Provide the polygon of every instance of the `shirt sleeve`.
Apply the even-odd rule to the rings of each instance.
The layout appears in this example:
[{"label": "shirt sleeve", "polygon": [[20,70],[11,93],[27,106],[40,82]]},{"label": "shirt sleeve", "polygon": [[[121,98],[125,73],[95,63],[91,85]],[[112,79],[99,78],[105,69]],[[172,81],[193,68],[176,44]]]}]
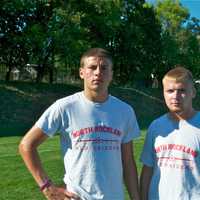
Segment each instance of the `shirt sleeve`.
[{"label": "shirt sleeve", "polygon": [[122,140],[122,143],[126,143],[140,136],[140,132],[138,123],[136,117],[134,110],[131,107],[130,111],[129,118],[127,126],[127,130],[125,135]]},{"label": "shirt sleeve", "polygon": [[35,125],[43,130],[43,132],[49,136],[52,136],[60,129],[62,120],[61,121],[61,116],[58,102],[57,101],[53,104],[46,110],[35,124]]},{"label": "shirt sleeve", "polygon": [[153,128],[152,123],[148,129],[145,140],[143,148],[140,159],[142,163],[150,167],[153,167],[154,163],[154,144],[153,140],[154,142],[153,135]]}]

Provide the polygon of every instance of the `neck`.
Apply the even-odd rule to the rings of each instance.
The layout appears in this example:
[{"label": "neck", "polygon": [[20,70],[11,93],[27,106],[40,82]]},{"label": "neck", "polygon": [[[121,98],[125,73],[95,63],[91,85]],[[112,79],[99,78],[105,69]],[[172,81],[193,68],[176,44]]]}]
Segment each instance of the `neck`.
[{"label": "neck", "polygon": [[101,93],[94,91],[89,91],[89,92],[86,90],[84,90],[84,94],[86,98],[90,100],[90,101],[102,103],[106,101],[108,98],[108,91],[102,92]]},{"label": "neck", "polygon": [[189,111],[185,112],[169,112],[169,115],[173,120],[178,121],[183,120],[187,120],[193,117],[196,113],[196,112],[193,108]]}]

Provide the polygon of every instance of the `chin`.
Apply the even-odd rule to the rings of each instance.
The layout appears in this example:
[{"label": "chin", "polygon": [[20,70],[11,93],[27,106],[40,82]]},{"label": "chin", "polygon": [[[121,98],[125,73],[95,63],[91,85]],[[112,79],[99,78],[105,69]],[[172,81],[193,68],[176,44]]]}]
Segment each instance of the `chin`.
[{"label": "chin", "polygon": [[169,108],[170,112],[177,113],[183,112],[183,109],[179,108]]},{"label": "chin", "polygon": [[185,112],[182,110],[170,110],[170,112],[175,114],[177,115],[181,115]]}]

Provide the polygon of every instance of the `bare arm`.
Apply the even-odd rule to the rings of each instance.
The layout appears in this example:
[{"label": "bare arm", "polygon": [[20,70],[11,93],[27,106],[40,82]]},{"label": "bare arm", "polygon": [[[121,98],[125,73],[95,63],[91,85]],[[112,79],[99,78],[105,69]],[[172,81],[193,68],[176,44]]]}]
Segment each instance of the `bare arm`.
[{"label": "bare arm", "polygon": [[[37,150],[38,146],[44,142],[48,137],[41,129],[35,126],[33,126],[24,137],[20,143],[19,147],[19,151],[28,169],[32,175],[36,182],[40,187],[44,184],[45,180],[48,179],[47,173],[44,170]],[[67,196],[74,196],[68,192],[63,188],[59,187],[57,187],[52,183],[49,187],[44,189],[43,192],[47,199],[50,200],[61,200],[68,199]]]},{"label": "bare arm", "polygon": [[19,151],[28,169],[32,175],[39,186],[41,186],[44,182],[47,177],[47,175],[44,170],[41,163],[37,150],[37,147],[42,143],[49,137],[43,133],[41,129],[34,126],[29,131],[24,137],[21,141],[19,147]]},{"label": "bare arm", "polygon": [[138,178],[137,169],[133,154],[133,147],[132,142],[127,143],[123,144],[122,145],[122,152],[123,170],[125,182],[129,195],[131,199],[132,200],[139,200],[139,195],[138,182]]},{"label": "bare arm", "polygon": [[148,200],[148,195],[149,187],[153,172],[153,168],[151,167],[147,167],[149,166],[144,165],[142,169],[142,171],[140,179],[140,188],[141,200]]}]

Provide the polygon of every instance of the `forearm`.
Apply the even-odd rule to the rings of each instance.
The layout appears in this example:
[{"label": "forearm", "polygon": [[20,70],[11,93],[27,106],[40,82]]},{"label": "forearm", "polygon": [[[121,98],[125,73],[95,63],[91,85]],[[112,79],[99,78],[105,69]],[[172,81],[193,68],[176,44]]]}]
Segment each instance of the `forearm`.
[{"label": "forearm", "polygon": [[39,128],[35,126],[33,126],[23,138],[20,143],[19,147],[19,151],[28,169],[32,175],[39,186],[43,185],[44,182],[47,177],[47,175],[44,170],[41,163],[39,155],[37,151],[38,148],[40,144],[42,144],[48,137],[47,135],[43,133],[42,129]]},{"label": "forearm", "polygon": [[124,174],[125,185],[126,185],[129,195],[131,200],[139,200],[139,194],[138,179],[138,175],[136,165],[134,160],[132,160],[132,164],[130,164],[125,167]]},{"label": "forearm", "polygon": [[143,166],[143,167],[140,179],[140,194],[141,200],[148,200],[148,198],[149,188],[152,176],[153,170],[151,167]]},{"label": "forearm", "polygon": [[41,192],[45,195],[46,199],[51,200],[61,200],[68,199],[65,193],[65,188],[55,186],[52,182],[49,181],[47,175],[42,166],[39,155],[36,148],[30,148],[30,147],[22,142],[19,147],[19,150],[22,157],[28,169],[34,178],[40,188]]},{"label": "forearm", "polygon": [[30,148],[26,147],[26,145],[21,144],[19,148],[20,153],[25,163],[25,164],[35,180],[40,187],[44,182],[46,178],[47,180],[47,175],[43,168],[36,148]]},{"label": "forearm", "polygon": [[48,200],[67,200],[73,197],[75,199],[79,199],[76,195],[68,191],[63,187],[58,187],[53,184],[53,183],[48,181],[48,178],[46,173],[43,168],[37,149],[39,145],[43,143],[48,137],[41,129],[35,126],[33,126],[33,127],[24,137],[20,143],[19,147],[19,151],[28,169],[34,178],[38,185],[39,185],[40,189]]},{"label": "forearm", "polygon": [[146,179],[142,176],[141,175],[140,182],[140,194],[141,200],[148,200],[148,196],[149,184],[149,179]]},{"label": "forearm", "polygon": [[132,142],[130,142],[128,143],[122,144],[122,155],[123,171],[125,183],[130,196],[131,200],[139,200],[139,194],[138,181],[138,177],[136,164],[134,158],[133,147]]}]

